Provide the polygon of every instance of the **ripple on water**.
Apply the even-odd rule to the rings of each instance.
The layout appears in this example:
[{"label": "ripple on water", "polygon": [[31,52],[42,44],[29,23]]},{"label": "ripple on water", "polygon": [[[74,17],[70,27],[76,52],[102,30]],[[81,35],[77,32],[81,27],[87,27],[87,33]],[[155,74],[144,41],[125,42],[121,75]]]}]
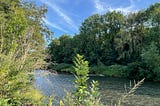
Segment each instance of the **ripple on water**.
[{"label": "ripple on water", "polygon": [[[74,78],[72,75],[60,74],[53,74],[47,71],[37,70],[35,72],[35,85],[41,92],[47,96],[48,96],[52,95],[57,103],[54,103],[55,106],[56,106],[58,102],[65,94],[65,90],[70,91],[72,91],[74,88]],[[129,97],[123,102],[123,106],[160,106],[160,83],[147,82],[143,82],[145,83],[136,91],[135,95],[133,95]],[[95,77],[90,77],[90,79],[89,81],[93,80],[97,80],[99,81],[99,85],[100,91],[102,95],[102,100],[105,104],[110,105],[116,103],[118,97],[119,98],[124,92],[124,84],[125,86],[125,83],[128,88],[130,85],[130,81],[127,79],[115,78],[99,77],[93,76]]]}]

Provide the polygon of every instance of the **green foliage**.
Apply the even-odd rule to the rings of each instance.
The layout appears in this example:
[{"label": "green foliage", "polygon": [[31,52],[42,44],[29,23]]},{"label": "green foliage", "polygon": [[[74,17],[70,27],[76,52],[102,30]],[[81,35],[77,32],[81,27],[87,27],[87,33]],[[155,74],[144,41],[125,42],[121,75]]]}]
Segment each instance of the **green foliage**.
[{"label": "green foliage", "polygon": [[53,102],[52,104],[53,100],[53,97],[50,96],[49,99],[48,106],[53,106]]},{"label": "green foliage", "polygon": [[96,81],[92,81],[90,89],[88,89],[87,83],[89,70],[88,63],[89,62],[85,60],[84,57],[78,54],[77,55],[75,58],[74,63],[74,67],[76,75],[75,76],[76,80],[75,78],[75,87],[76,89],[74,93],[73,94],[69,93],[67,93],[65,98],[63,99],[63,103],[60,103],[61,106],[91,106],[102,106],[102,103],[100,101],[100,93],[97,91],[99,90],[98,86],[98,82]]},{"label": "green foliage", "polygon": [[4,99],[0,98],[0,106],[12,106],[8,104],[8,99]]},{"label": "green foliage", "polygon": [[[141,10],[136,13],[130,13],[125,15],[120,12],[108,12],[102,15],[96,14],[91,16],[84,20],[80,27],[80,33],[72,37],[67,36],[69,35],[64,35],[59,38],[53,40],[49,47],[50,54],[52,58],[51,60],[52,62],[72,64],[72,57],[78,53],[83,54],[87,61],[89,61],[93,73],[103,74],[111,76],[120,76],[131,77],[136,79],[140,79],[144,77],[148,79],[153,80],[155,76],[159,77],[159,71],[158,73],[159,68],[154,68],[153,63],[158,67],[156,62],[153,61],[143,57],[142,55],[145,54],[145,57],[152,58],[153,55],[149,55],[146,48],[150,46],[150,42],[153,42],[159,52],[160,50],[160,13],[160,3],[156,3],[152,5],[145,10]],[[156,55],[153,52],[153,54],[158,57],[159,53],[156,53]],[[124,71],[127,66],[128,66],[128,71]],[[145,61],[150,61],[151,63],[150,65],[146,65],[150,63]],[[103,66],[98,66],[100,62]],[[157,73],[157,75],[154,74]]]},{"label": "green foliage", "polygon": [[126,73],[127,69],[126,71],[126,66],[118,65],[112,65],[110,66],[109,66],[107,70],[102,73],[102,74],[110,76],[119,77],[126,77],[127,75],[127,71]]},{"label": "green foliage", "polygon": [[86,105],[84,106],[103,106],[103,105],[100,100],[100,92],[97,91],[99,91],[98,84],[99,86],[98,81],[94,81],[94,79],[91,83],[90,92],[89,96],[86,101]]},{"label": "green foliage", "polygon": [[128,72],[128,77],[130,78],[139,80],[145,77],[145,78],[149,78],[148,74],[149,76],[151,73],[146,70],[147,68],[144,63],[140,62],[133,62],[129,64],[128,64],[127,68]]},{"label": "green foliage", "polygon": [[[63,98],[63,102],[61,99],[59,105],[62,106],[105,106],[101,103],[100,99],[100,95],[98,85],[99,85],[97,81],[92,81],[91,84],[90,88],[87,84],[89,69],[88,65],[88,61],[85,60],[84,57],[78,54],[76,55],[74,62],[74,67],[76,75],[75,76],[75,88],[76,88],[74,92],[72,93],[70,93],[66,92],[66,96]],[[125,99],[129,96],[133,94],[135,94],[134,93],[144,81],[144,79],[142,79],[142,80],[134,84],[134,86],[128,90],[127,88],[126,91],[120,98],[118,98],[116,103],[110,105],[117,106],[121,106]],[[121,66],[116,65],[111,67],[116,69],[119,67],[123,67]]]},{"label": "green foliage", "polygon": [[127,68],[129,75],[127,75],[131,78],[138,79],[138,80],[144,78],[144,77],[148,80],[160,81],[159,79],[160,71],[159,72],[160,68],[159,69],[160,65],[159,62],[160,58],[160,54],[159,51],[157,47],[154,43],[150,43],[152,44],[147,47],[148,48],[143,49],[141,56],[142,60],[143,61],[137,62],[135,62],[128,64],[128,68]]},{"label": "green foliage", "polygon": [[89,72],[88,61],[85,61],[83,57],[84,56],[82,56],[78,54],[77,55],[75,58],[74,63],[75,66],[74,67],[76,74],[75,78],[76,77],[75,83],[76,83],[75,89],[76,87],[76,94],[75,92],[76,100],[77,104],[85,104],[83,103],[85,99],[86,100],[88,94],[87,87],[88,74]]},{"label": "green foliage", "polygon": [[150,43],[152,44],[146,49],[144,49],[141,55],[143,60],[146,64],[147,68],[148,66],[148,71],[150,71],[150,74],[154,74],[152,75],[148,75],[150,76],[154,79],[152,80],[160,81],[160,52],[157,47],[154,43]]},{"label": "green foliage", "polygon": [[62,104],[61,102],[60,106],[76,106],[76,103],[74,97],[75,99],[74,94],[67,92],[66,93],[66,94],[64,98],[63,99]]},{"label": "green foliage", "polygon": [[49,46],[49,51],[51,55],[51,60],[52,62],[61,63],[72,63],[73,53],[72,42],[72,38],[68,35],[63,35],[58,39],[54,39],[50,45]]},{"label": "green foliage", "polygon": [[104,76],[118,77],[127,77],[128,76],[127,73],[127,66],[120,65],[116,65],[106,66],[102,65],[104,66],[95,66],[90,68],[90,72],[92,73],[106,75]]},{"label": "green foliage", "polygon": [[50,67],[50,68],[59,72],[64,72],[73,73],[74,72],[73,65],[71,64],[61,63],[59,64],[55,64],[55,65]]},{"label": "green foliage", "polygon": [[29,1],[25,2],[20,0],[1,0],[0,3],[0,11],[4,14],[1,14],[1,19],[5,21],[0,21],[0,77],[0,97],[3,105],[7,105],[7,106],[11,105],[15,106],[24,105],[45,105],[43,104],[44,96],[37,90],[35,90],[35,88],[33,84],[33,73],[34,69],[39,68],[44,61],[43,60],[45,55],[44,52],[45,49],[44,44],[44,37],[45,35],[49,35],[47,28],[44,23],[42,25],[42,19],[46,11],[46,7],[38,7],[33,3]]}]

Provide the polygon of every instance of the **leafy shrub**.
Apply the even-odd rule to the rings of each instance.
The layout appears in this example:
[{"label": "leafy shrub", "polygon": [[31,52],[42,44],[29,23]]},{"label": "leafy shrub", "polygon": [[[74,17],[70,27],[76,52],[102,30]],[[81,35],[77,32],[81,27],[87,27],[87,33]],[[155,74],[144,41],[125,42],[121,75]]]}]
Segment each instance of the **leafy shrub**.
[{"label": "leafy shrub", "polygon": [[106,76],[110,76],[121,77],[126,77],[127,76],[126,71],[127,73],[127,67],[125,66],[119,65],[115,65],[107,66],[101,65],[103,66],[95,66],[90,68],[90,72],[93,73],[98,74],[102,74]]},{"label": "leafy shrub", "polygon": [[144,77],[149,80],[156,81],[160,81],[160,53],[157,47],[154,43],[151,43],[147,48],[143,49],[141,56],[142,60],[141,62],[135,62],[128,64],[128,69],[129,75],[127,75],[131,78],[138,79],[138,80],[144,78]]},{"label": "leafy shrub", "polygon": [[160,81],[160,51],[159,51],[157,46],[155,45],[157,44],[151,43],[149,47],[143,50],[143,51],[141,55],[143,61],[146,65],[147,66],[149,71],[151,72],[147,74],[153,74],[148,76],[152,76],[152,80],[156,81]]},{"label": "leafy shrub", "polygon": [[106,75],[119,77],[123,77],[127,75],[126,72],[127,67],[126,66],[118,65],[113,65],[109,66],[107,71],[104,72],[104,76],[106,73]]},{"label": "leafy shrub", "polygon": [[[129,63],[127,67],[128,73],[128,77],[133,79],[137,79],[138,80],[144,78],[144,77],[147,78],[147,75],[152,74],[147,70],[145,69],[147,69],[145,64],[141,62],[131,62],[133,63]],[[149,75],[148,77],[150,77]]]},{"label": "leafy shrub", "polygon": [[61,72],[67,72],[72,73],[74,69],[73,70],[73,65],[72,64],[60,63],[61,64],[57,64],[52,67],[53,70]]},{"label": "leafy shrub", "polygon": [[90,67],[89,72],[93,74],[100,74],[107,69],[107,66],[92,66],[94,67]]},{"label": "leafy shrub", "polygon": [[4,99],[0,98],[0,106],[12,106],[8,104],[8,99]]},{"label": "leafy shrub", "polygon": [[89,70],[88,61],[84,61],[86,60],[82,56],[78,54],[75,58],[74,64],[74,68],[76,73],[75,78],[76,78],[75,81],[75,87],[76,89],[74,93],[73,94],[69,93],[67,93],[66,97],[62,100],[64,101],[60,101],[60,106],[102,106],[102,103],[100,101],[100,93],[97,91],[99,90],[98,86],[98,82],[96,81],[92,81],[90,89],[88,89],[87,83]]}]

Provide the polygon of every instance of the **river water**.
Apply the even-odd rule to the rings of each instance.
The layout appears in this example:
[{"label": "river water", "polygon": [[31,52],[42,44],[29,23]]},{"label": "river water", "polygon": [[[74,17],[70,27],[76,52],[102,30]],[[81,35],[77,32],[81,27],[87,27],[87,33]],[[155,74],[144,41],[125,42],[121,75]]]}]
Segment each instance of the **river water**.
[{"label": "river water", "polygon": [[[63,74],[54,74],[47,71],[37,70],[35,72],[35,84],[36,88],[40,90],[44,95],[48,96],[52,96],[54,97],[54,101],[53,102],[54,106],[58,106],[59,100],[62,99],[65,94],[66,91],[73,91],[74,89],[74,77],[73,75]],[[92,80],[96,80],[99,82],[99,86],[101,94],[101,101],[105,104],[109,106],[113,105],[117,100],[125,91],[125,87],[128,88],[132,85],[133,85],[133,81],[131,81],[127,79],[118,78],[114,78],[99,76],[92,76],[94,77],[90,77],[89,83]],[[126,98],[123,103],[123,106],[160,106],[160,83],[151,82],[147,82],[145,81],[137,90],[133,95]]]}]

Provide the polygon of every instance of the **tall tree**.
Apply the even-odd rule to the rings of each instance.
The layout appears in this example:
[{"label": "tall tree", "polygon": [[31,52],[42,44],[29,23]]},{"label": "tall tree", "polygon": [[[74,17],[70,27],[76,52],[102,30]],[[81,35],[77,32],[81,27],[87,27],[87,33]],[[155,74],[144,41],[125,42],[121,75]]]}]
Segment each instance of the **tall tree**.
[{"label": "tall tree", "polygon": [[0,21],[0,28],[1,26],[0,35],[0,69],[0,98],[6,99],[8,100],[8,104],[17,105],[40,105],[43,103],[42,100],[42,96],[38,91],[34,89],[33,82],[33,70],[39,68],[41,63],[43,62],[44,56],[44,52],[45,48],[44,43],[44,36],[49,36],[50,34],[49,30],[48,29],[43,22],[42,18],[43,18],[46,11],[46,8],[42,6],[43,7],[38,7],[34,4],[30,2],[26,2],[19,0],[2,0],[0,1],[0,5],[1,19],[4,21]]}]

